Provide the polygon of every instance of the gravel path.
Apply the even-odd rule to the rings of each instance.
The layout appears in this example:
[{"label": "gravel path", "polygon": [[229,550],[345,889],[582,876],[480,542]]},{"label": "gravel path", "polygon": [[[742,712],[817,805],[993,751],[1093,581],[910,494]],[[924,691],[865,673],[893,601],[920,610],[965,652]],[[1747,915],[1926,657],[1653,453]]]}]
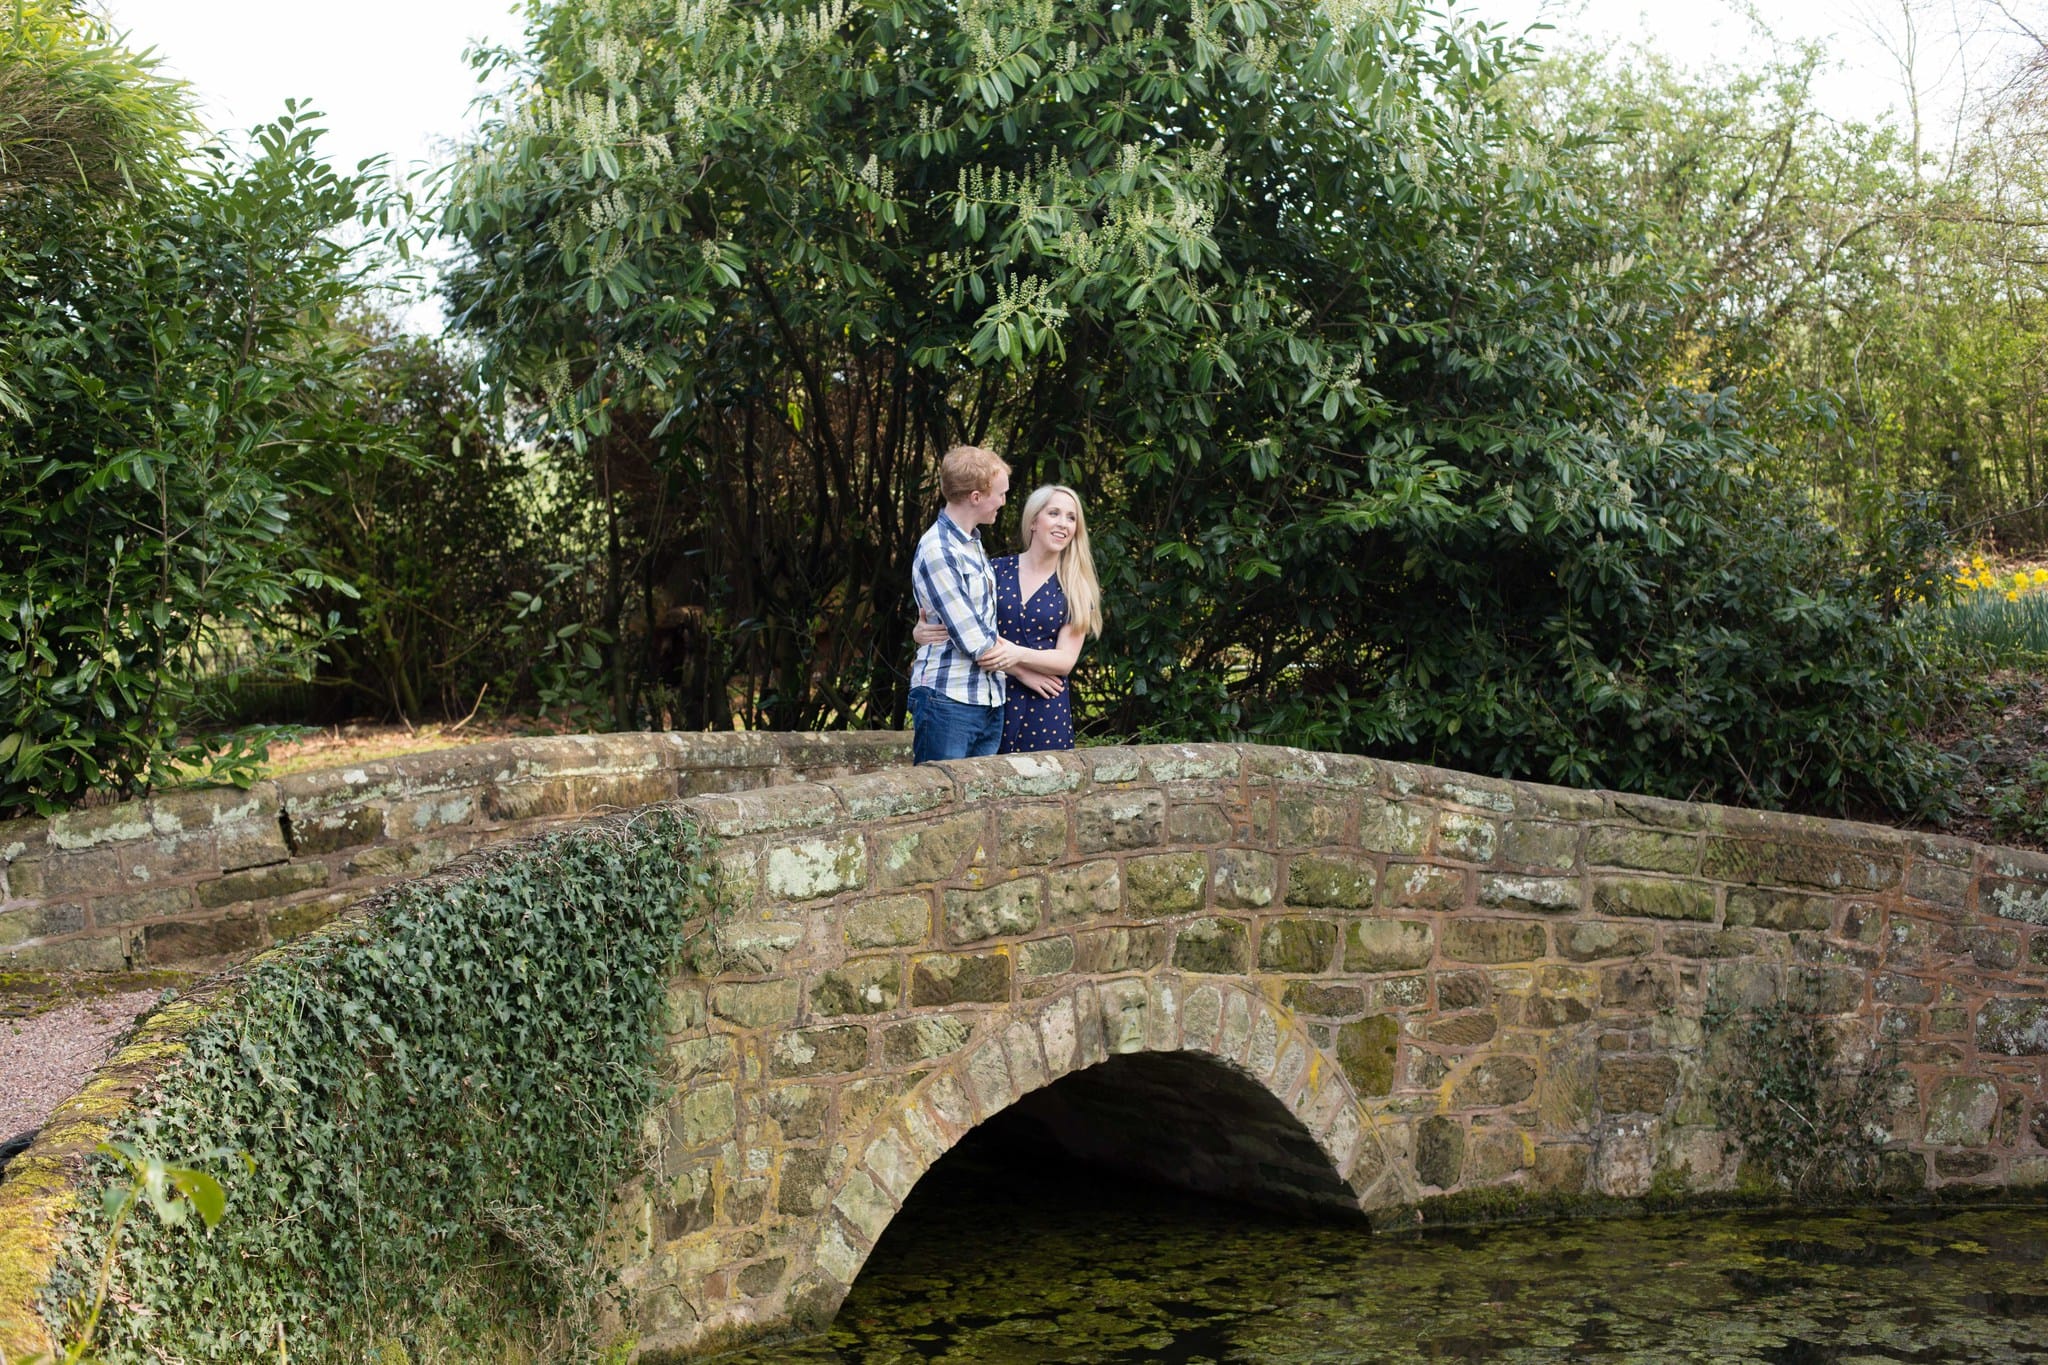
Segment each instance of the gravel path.
[{"label": "gravel path", "polygon": [[161,989],[149,989],[72,1002],[28,1019],[0,1019],[0,1140],[41,1126],[56,1105],[77,1092],[108,1053],[113,1039],[162,997]]}]

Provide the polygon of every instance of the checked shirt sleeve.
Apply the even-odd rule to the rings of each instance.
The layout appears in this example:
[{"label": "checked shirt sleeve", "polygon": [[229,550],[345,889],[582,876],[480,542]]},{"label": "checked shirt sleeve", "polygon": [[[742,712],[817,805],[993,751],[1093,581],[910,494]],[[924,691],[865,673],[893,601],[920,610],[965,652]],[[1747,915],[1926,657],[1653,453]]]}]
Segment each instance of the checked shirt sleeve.
[{"label": "checked shirt sleeve", "polygon": [[938,555],[921,555],[916,562],[916,589],[922,606],[944,624],[954,644],[971,658],[977,658],[995,644],[997,639],[992,622],[979,619],[976,614],[977,595],[969,576],[978,570],[962,553],[948,546],[940,548]]}]

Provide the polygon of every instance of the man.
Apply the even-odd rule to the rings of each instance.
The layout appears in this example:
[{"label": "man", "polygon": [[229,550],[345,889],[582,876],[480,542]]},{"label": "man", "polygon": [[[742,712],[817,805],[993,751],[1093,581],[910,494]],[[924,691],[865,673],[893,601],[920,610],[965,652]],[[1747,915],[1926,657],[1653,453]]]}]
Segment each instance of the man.
[{"label": "man", "polygon": [[998,637],[995,580],[978,532],[993,523],[1006,498],[1010,475],[1008,465],[992,451],[962,444],[945,452],[939,477],[945,506],[920,541],[912,564],[913,592],[925,617],[946,626],[947,641],[918,648],[910,694],[914,763],[994,754],[1001,741],[1006,690],[1002,671],[1016,662],[1016,647]]}]

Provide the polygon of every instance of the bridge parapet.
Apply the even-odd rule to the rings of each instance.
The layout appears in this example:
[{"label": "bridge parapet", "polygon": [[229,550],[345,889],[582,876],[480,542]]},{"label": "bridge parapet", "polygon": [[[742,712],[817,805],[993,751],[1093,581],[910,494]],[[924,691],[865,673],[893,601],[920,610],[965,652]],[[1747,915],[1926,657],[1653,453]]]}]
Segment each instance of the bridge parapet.
[{"label": "bridge parapet", "polygon": [[619,1200],[618,1253],[648,1354],[696,1351],[828,1317],[919,1175],[975,1125],[1017,1104],[1088,1155],[1241,1198],[1375,1211],[1478,1190],[1524,1199],[1730,1189],[1740,1157],[1706,1100],[1707,1012],[1780,1002],[1832,1019],[1851,1059],[1891,1041],[1907,1076],[1884,1119],[1902,1144],[1894,1177],[1919,1185],[2048,1183],[2048,858],[1875,827],[1509,782],[1355,757],[1219,745],[1100,749],[978,760],[686,802],[724,841],[721,873],[740,910],[719,932],[719,970],[673,983],[669,1048],[679,1097],[652,1127],[658,1160]]}]

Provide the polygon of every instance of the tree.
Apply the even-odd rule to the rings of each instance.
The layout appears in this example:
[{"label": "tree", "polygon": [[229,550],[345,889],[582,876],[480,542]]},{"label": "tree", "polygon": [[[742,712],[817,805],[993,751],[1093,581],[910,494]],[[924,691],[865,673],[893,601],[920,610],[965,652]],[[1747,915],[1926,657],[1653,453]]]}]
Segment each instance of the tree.
[{"label": "tree", "polygon": [[[900,716],[908,551],[929,508],[930,457],[956,438],[999,445],[1019,464],[1018,485],[1056,476],[1088,494],[1110,583],[1114,635],[1095,676],[1099,728],[1186,737],[1244,733],[1414,753],[1480,769],[1764,801],[1923,794],[1901,728],[1922,700],[1895,634],[1864,631],[1871,596],[1807,512],[1756,485],[1757,452],[1731,399],[1673,390],[1656,370],[1683,286],[1605,192],[1596,135],[1546,136],[1519,112],[1509,82],[1531,53],[1498,33],[1397,1],[1320,6],[1286,0],[826,4],[606,1],[538,9],[515,91],[454,176],[445,222],[468,254],[450,292],[499,384],[539,401],[594,459],[613,520],[612,622],[638,583],[649,642],[664,611],[694,611],[705,628],[695,720],[721,721],[721,698],[754,687],[769,724]],[[1870,670],[1897,666],[1909,685],[1887,692]],[[615,659],[616,698],[635,685]]]},{"label": "tree", "polygon": [[69,92],[15,108],[6,135],[12,174],[0,199],[0,391],[14,395],[0,422],[0,811],[55,808],[93,790],[144,792],[181,764],[246,779],[248,751],[179,730],[197,675],[224,652],[274,647],[289,603],[327,580],[288,543],[289,504],[339,446],[357,438],[340,415],[352,351],[328,323],[360,287],[354,251],[332,235],[362,207],[364,181],[338,176],[316,156],[317,126],[295,110],[258,130],[248,159],[192,142],[183,96],[80,7],[48,2],[16,6],[0,62],[0,88]]}]

